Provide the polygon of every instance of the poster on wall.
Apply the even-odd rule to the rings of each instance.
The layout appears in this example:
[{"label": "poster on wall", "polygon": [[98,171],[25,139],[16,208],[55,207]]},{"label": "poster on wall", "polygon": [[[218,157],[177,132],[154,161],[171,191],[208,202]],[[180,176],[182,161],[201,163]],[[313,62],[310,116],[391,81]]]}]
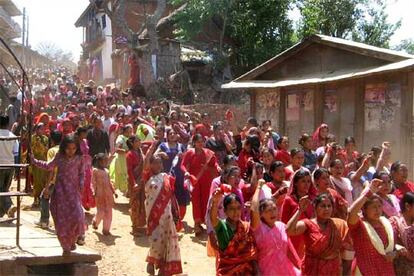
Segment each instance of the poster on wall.
[{"label": "poster on wall", "polygon": [[386,83],[383,83],[379,84],[374,84],[366,85],[365,92],[365,103],[385,104],[385,92],[387,88],[387,84]]},{"label": "poster on wall", "polygon": [[377,106],[371,104],[367,104],[365,107],[365,130],[368,131],[376,131],[380,130],[381,126],[381,118],[382,114],[381,113],[381,109],[377,108]]},{"label": "poster on wall", "polygon": [[326,90],[324,94],[324,109],[332,113],[338,111],[336,90]]},{"label": "poster on wall", "polygon": [[263,121],[267,119],[271,120],[273,126],[276,127],[278,126],[279,113],[280,103],[280,99],[279,94],[276,90],[275,92],[263,93],[258,93],[257,100],[256,99],[257,104],[256,113],[257,118],[259,121]]},{"label": "poster on wall", "polygon": [[401,107],[401,85],[398,83],[391,83],[393,84],[389,84],[387,90],[386,95],[386,99],[387,105],[389,105],[397,107]]},{"label": "poster on wall", "polygon": [[300,117],[300,107],[299,96],[296,94],[288,94],[287,99],[286,119],[288,121],[298,121]]},{"label": "poster on wall", "polygon": [[304,108],[305,111],[313,111],[313,95],[314,93],[310,90],[308,90],[303,94],[302,101]]}]

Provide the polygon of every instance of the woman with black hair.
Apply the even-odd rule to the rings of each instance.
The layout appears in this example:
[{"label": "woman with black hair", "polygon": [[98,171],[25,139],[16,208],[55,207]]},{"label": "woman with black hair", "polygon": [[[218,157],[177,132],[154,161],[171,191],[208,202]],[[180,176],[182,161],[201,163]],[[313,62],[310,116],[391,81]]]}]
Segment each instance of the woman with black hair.
[{"label": "woman with black hair", "polygon": [[60,243],[63,249],[63,254],[66,255],[76,249],[76,242],[81,245],[84,245],[85,220],[80,197],[84,182],[84,163],[79,144],[79,140],[72,135],[68,135],[64,137],[59,149],[59,152],[53,160],[49,162],[38,160],[31,156],[32,164],[37,167],[46,170],[51,171],[57,167],[57,173],[54,191],[50,196],[51,200],[50,205],[51,214],[54,221],[55,229]]},{"label": "woman with black hair", "polygon": [[414,275],[414,193],[408,191],[403,197],[400,203],[401,213],[400,215],[391,217],[390,221],[394,230],[394,235],[397,247],[403,246],[407,251],[402,255],[397,257],[394,261],[394,265],[395,273],[402,276]]},{"label": "woman with black hair", "polygon": [[181,170],[183,171],[185,179],[191,180],[192,184],[194,188],[191,194],[192,196],[192,203],[193,217],[195,225],[194,229],[196,235],[201,234],[204,229],[201,225],[204,221],[204,217],[206,213],[207,205],[209,197],[209,193],[212,181],[221,171],[221,169],[218,164],[214,152],[208,149],[204,148],[204,137],[197,133],[193,138],[193,144],[194,148],[188,150],[184,153],[181,165]]},{"label": "woman with black hair", "polygon": [[391,170],[390,170],[393,188],[393,194],[400,200],[401,200],[404,194],[408,192],[414,192],[414,184],[410,181],[408,181],[408,170],[407,165],[399,161],[395,161],[391,166]]},{"label": "woman with black hair", "polygon": [[316,217],[311,219],[307,218],[299,221],[301,214],[307,209],[311,202],[308,197],[302,197],[299,201],[299,208],[287,224],[287,233],[291,236],[304,235],[305,253],[302,265],[302,275],[350,275],[351,269],[351,263],[354,255],[351,238],[348,233],[348,227],[345,220],[337,218],[332,218],[334,202],[329,193],[322,193],[317,196],[314,201],[314,208]]},{"label": "woman with black hair", "polygon": [[216,234],[219,250],[216,269],[216,275],[257,275],[257,250],[254,239],[253,233],[248,222],[241,221],[242,207],[242,202],[239,196],[233,193],[226,195],[223,200],[224,211],[227,218],[223,220],[218,217],[219,202],[222,200],[224,193],[222,189],[217,189],[214,193],[212,199],[213,200],[210,218]]}]

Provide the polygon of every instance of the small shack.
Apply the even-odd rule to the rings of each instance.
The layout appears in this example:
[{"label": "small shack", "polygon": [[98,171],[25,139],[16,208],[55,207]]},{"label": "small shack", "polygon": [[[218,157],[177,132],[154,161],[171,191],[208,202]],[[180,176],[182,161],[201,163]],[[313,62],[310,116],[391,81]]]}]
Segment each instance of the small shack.
[{"label": "small shack", "polygon": [[281,133],[290,137],[291,147],[296,146],[299,136],[304,132],[310,133],[323,122],[329,125],[331,133],[336,135],[338,142],[343,143],[345,137],[354,135],[359,150],[366,152],[373,145],[379,145],[386,140],[392,143],[393,158],[409,163],[412,172],[414,168],[413,139],[413,130],[414,56],[400,52],[322,35],[313,35],[229,83],[222,86],[223,89],[240,89],[250,93],[251,114],[259,120],[270,119],[273,127]]}]

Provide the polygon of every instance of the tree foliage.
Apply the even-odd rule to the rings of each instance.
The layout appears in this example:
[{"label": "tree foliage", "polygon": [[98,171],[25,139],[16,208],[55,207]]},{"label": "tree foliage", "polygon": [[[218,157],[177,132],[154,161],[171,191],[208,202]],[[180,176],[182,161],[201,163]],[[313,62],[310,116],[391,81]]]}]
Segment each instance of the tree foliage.
[{"label": "tree foliage", "polygon": [[379,47],[389,48],[389,42],[391,38],[394,34],[397,29],[401,26],[401,20],[394,24],[388,23],[388,16],[385,10],[385,2],[379,1],[371,1],[367,3],[366,8],[365,15],[361,17],[357,25],[357,27],[354,31],[352,35],[352,40],[362,42],[367,44]]},{"label": "tree foliage", "polygon": [[336,37],[345,38],[349,36],[356,26],[358,20],[363,12],[358,5],[361,0],[298,0],[297,5],[301,14],[301,18],[299,24],[299,36],[304,37],[317,33]]},{"label": "tree foliage", "polygon": [[232,63],[247,69],[251,68],[291,46],[293,32],[292,23],[288,16],[291,0],[247,0],[243,1],[231,0],[173,0],[174,4],[180,5],[187,3],[186,8],[176,16],[177,28],[177,36],[184,40],[191,40],[202,32],[207,23],[211,22],[217,26],[221,31],[220,38],[214,42],[213,46],[220,54],[232,56]]},{"label": "tree foliage", "polygon": [[301,15],[299,27],[299,33],[302,38],[315,33],[319,33],[336,37],[351,39],[361,42],[380,47],[389,47],[389,42],[391,37],[400,26],[400,22],[393,24],[388,22],[388,17],[385,11],[385,0],[298,0],[298,5]]}]

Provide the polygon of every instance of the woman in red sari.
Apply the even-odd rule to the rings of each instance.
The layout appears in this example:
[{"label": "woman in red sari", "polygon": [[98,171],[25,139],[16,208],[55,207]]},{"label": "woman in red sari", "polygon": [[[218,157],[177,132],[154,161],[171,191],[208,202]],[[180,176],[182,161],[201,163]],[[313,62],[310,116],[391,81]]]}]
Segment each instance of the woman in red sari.
[{"label": "woman in red sari", "polygon": [[[358,199],[351,205],[348,220],[348,224],[353,242],[355,253],[355,261],[353,270],[356,274],[360,273],[365,276],[384,275],[395,275],[393,265],[393,261],[400,253],[395,250],[393,229],[391,224],[386,218],[382,216],[382,202],[380,197],[375,194],[381,187],[383,181],[375,178],[363,191]],[[360,218],[359,213],[362,209],[363,218]]]},{"label": "woman in red sari", "polygon": [[227,217],[224,221],[218,218],[218,213],[219,203],[223,196],[223,192],[218,188],[213,195],[213,200],[210,218],[215,231],[219,247],[219,254],[216,267],[216,275],[257,275],[257,250],[252,230],[250,228],[249,223],[241,221],[241,217],[242,205],[241,200],[236,194],[230,194],[224,197],[223,203],[224,211]]},{"label": "woman in red sari", "polygon": [[126,156],[128,176],[128,189],[130,193],[129,203],[130,207],[129,211],[131,219],[132,225],[132,229],[131,234],[135,236],[141,236],[146,223],[145,218],[145,207],[144,203],[145,199],[145,192],[144,187],[145,183],[143,183],[142,178],[143,171],[144,157],[140,148],[141,146],[141,142],[137,136],[135,135],[128,138],[127,143],[129,150]]},{"label": "woman in red sari", "polygon": [[300,215],[310,206],[310,201],[308,197],[302,197],[299,202],[299,208],[287,224],[287,232],[289,236],[304,235],[305,245],[305,256],[301,267],[302,275],[350,275],[351,269],[351,264],[354,254],[352,247],[352,242],[348,233],[348,227],[345,220],[331,217],[333,210],[333,200],[329,193],[324,193],[317,196],[314,203],[316,218],[310,219],[304,219],[298,222]]},{"label": "woman in red sari", "polygon": [[332,218],[339,218],[345,220],[347,219],[348,211],[348,204],[346,200],[334,189],[330,188],[331,186],[329,175],[329,171],[324,168],[318,168],[313,174],[313,179],[315,186],[318,190],[318,194],[329,193],[333,200],[333,209]]},{"label": "woman in red sari", "polygon": [[414,192],[414,183],[411,183],[413,182],[407,180],[408,178],[408,170],[407,166],[399,161],[397,161],[391,165],[391,175],[393,187],[393,194],[400,200],[401,200],[404,194],[408,192]]},{"label": "woman in red sari", "polygon": [[254,135],[249,135],[244,142],[243,147],[238,157],[238,165],[241,171],[241,174],[244,179],[247,179],[248,169],[252,166],[253,162],[259,162],[260,150],[260,140],[258,136]]},{"label": "woman in red sari", "polygon": [[196,179],[196,183],[191,183],[195,186],[192,192],[192,201],[193,217],[195,224],[195,235],[200,235],[204,229],[200,224],[204,223],[204,218],[206,213],[209,196],[210,187],[213,179],[218,176],[221,171],[216,159],[214,152],[205,148],[204,147],[204,142],[203,138],[200,134],[196,134],[193,139],[194,148],[187,151],[183,156],[181,167],[186,179]]},{"label": "woman in red sari", "polygon": [[[291,182],[288,194],[285,198],[282,205],[281,212],[281,222],[287,223],[296,212],[299,208],[299,200],[303,197],[308,196],[312,200],[315,196],[315,191],[311,188],[312,186],[311,176],[309,171],[300,169],[294,175]],[[304,240],[302,235],[298,235],[291,238],[292,243],[301,259],[304,255]],[[299,219],[312,218],[314,215],[314,213],[312,205],[308,205],[306,210],[301,213]]]}]

